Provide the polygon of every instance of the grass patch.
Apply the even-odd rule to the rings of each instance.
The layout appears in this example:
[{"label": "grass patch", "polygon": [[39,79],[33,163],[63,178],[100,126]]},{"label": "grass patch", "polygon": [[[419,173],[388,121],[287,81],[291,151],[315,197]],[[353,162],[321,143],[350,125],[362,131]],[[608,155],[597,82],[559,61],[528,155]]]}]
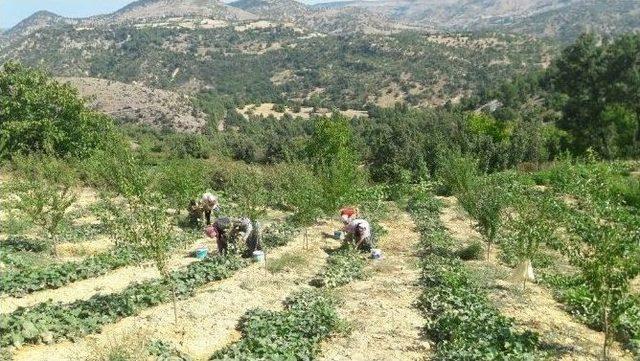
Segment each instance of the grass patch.
[{"label": "grass patch", "polygon": [[293,270],[298,269],[302,267],[307,264],[307,259],[302,255],[298,253],[284,253],[281,257],[268,261],[266,267],[269,272],[273,273],[277,273],[281,272],[285,270]]}]

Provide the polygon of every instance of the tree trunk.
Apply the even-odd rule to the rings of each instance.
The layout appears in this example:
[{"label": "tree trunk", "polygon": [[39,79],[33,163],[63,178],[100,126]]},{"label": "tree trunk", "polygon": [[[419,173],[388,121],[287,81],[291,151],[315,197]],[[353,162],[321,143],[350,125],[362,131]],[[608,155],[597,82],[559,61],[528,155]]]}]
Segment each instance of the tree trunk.
[{"label": "tree trunk", "polygon": [[609,323],[609,317],[608,307],[605,307],[604,310],[603,320],[604,324],[604,333],[605,335],[603,347],[603,357],[604,361],[609,360],[608,349],[609,340],[610,336]]},{"label": "tree trunk", "polygon": [[178,324],[177,305],[177,295],[175,283],[174,281],[171,281],[172,292],[172,296],[174,315],[174,321],[176,325]]}]

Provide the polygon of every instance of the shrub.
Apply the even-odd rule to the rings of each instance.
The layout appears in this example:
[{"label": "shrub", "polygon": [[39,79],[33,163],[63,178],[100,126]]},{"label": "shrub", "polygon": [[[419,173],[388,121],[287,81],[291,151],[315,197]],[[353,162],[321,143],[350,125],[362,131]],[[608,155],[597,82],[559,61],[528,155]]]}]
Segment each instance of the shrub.
[{"label": "shrub", "polygon": [[27,68],[15,62],[6,62],[0,71],[0,157],[11,157],[18,153],[41,152],[61,156],[87,157],[96,149],[109,142],[113,129],[112,121],[105,116],[89,110],[76,90],[67,84],[60,84],[42,71]]},{"label": "shrub", "polygon": [[478,170],[477,161],[458,152],[452,150],[444,152],[439,158],[436,173],[436,178],[439,183],[438,193],[444,195],[452,195],[465,192],[470,188],[475,179],[478,175]]},{"label": "shrub", "polygon": [[482,243],[476,241],[456,252],[456,254],[460,259],[465,260],[477,260],[481,259],[482,255],[483,247]]}]

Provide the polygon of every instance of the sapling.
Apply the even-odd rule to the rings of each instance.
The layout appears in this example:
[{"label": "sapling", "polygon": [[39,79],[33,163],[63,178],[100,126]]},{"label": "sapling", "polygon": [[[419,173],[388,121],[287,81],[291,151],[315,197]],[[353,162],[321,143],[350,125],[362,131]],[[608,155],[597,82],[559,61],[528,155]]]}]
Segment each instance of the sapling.
[{"label": "sapling", "polygon": [[576,213],[573,220],[572,231],[577,236],[570,245],[570,255],[571,263],[578,267],[586,286],[595,297],[605,335],[603,346],[603,357],[608,360],[608,351],[615,334],[614,325],[618,324],[624,309],[617,306],[629,295],[630,281],[640,274],[640,249],[636,246],[640,237],[639,233],[624,224],[607,219],[606,214],[611,214],[613,206],[606,204],[598,206],[598,210],[594,214]]},{"label": "sapling", "polygon": [[75,187],[77,182],[75,175],[68,165],[62,161],[48,156],[19,156],[14,158],[14,164],[20,175],[20,179],[14,183],[19,200],[15,204],[16,208],[23,212],[33,223],[44,230],[47,235],[47,240],[53,254],[57,256],[56,246],[58,241],[60,226],[65,217],[67,211],[77,198]]},{"label": "sapling", "polygon": [[146,259],[151,259],[165,281],[171,288],[175,322],[178,323],[177,308],[177,297],[175,283],[171,276],[169,264],[173,243],[174,230],[169,218],[166,214],[166,204],[155,195],[149,195],[144,202],[138,202],[136,198],[127,199],[123,204],[115,204],[111,201],[104,201],[110,206],[106,207],[110,212],[110,217],[104,217],[107,228],[115,239],[119,240],[120,244],[138,251]]},{"label": "sapling", "polygon": [[516,213],[504,227],[507,228],[508,236],[514,244],[514,255],[520,264],[526,264],[526,274],[521,274],[517,275],[518,281],[523,281],[523,289],[525,289],[527,280],[532,277],[532,270],[531,262],[536,258],[540,248],[540,245],[553,238],[554,227],[545,214],[545,208],[544,204],[534,204],[529,202],[525,202],[516,208]]},{"label": "sapling", "polygon": [[502,223],[502,213],[506,202],[502,191],[498,185],[486,180],[477,180],[468,190],[458,195],[459,200],[462,205],[477,222],[477,228],[487,242],[487,259],[489,259],[492,246]]}]

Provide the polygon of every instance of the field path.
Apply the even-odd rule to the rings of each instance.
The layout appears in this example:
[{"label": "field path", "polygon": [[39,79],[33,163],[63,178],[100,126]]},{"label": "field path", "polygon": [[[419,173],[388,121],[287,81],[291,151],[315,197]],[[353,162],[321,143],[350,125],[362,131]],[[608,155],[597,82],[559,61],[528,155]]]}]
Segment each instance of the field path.
[{"label": "field path", "polygon": [[429,343],[419,334],[426,322],[414,305],[420,293],[418,259],[416,254],[419,235],[415,230],[415,225],[407,213],[393,209],[394,218],[381,224],[390,232],[379,240],[379,246],[383,251],[384,259],[368,265],[366,269],[370,277],[360,281],[354,281],[338,289],[345,303],[338,306],[340,315],[352,324],[353,330],[349,335],[335,337],[323,343],[321,360],[328,361],[349,360],[378,361],[399,360],[423,360],[428,353]]},{"label": "field path", "polygon": [[179,324],[174,326],[172,303],[165,304],[145,310],[140,315],[126,318],[114,324],[105,326],[101,334],[90,335],[77,342],[65,342],[53,345],[41,345],[22,348],[14,354],[14,361],[27,361],[86,360],[98,350],[104,349],[137,335],[151,339],[159,339],[171,342],[181,350],[197,360],[205,360],[215,351],[239,339],[240,335],[236,328],[239,319],[250,309],[256,308],[277,309],[281,308],[282,300],[299,288],[307,286],[310,278],[317,274],[326,261],[327,253],[321,249],[328,244],[337,247],[338,242],[323,240],[322,232],[332,232],[338,225],[333,223],[314,226],[309,228],[309,243],[307,248],[301,235],[287,245],[279,248],[268,254],[267,261],[274,260],[285,254],[297,254],[304,257],[306,263],[294,270],[278,272],[273,274],[265,270],[262,264],[254,264],[238,271],[231,278],[213,283],[199,290],[195,296],[178,302]]},{"label": "field path", "polygon": [[[551,290],[538,284],[528,284],[527,289],[523,292],[521,285],[514,285],[506,281],[512,272],[510,268],[500,263],[498,254],[495,250],[491,255],[491,260],[471,261],[466,262],[467,266],[477,274],[486,285],[489,296],[497,308],[505,315],[514,319],[518,327],[539,332],[542,341],[559,350],[562,355],[558,360],[600,360],[604,338],[604,334],[593,330],[581,323],[564,310],[563,305],[554,299]],[[453,197],[439,197],[444,203],[440,218],[443,223],[454,239],[458,240],[463,245],[474,239],[482,239],[479,233],[475,230],[473,221],[459,205],[457,199]],[[619,344],[615,343],[611,351],[612,358],[616,360],[633,360],[630,353],[622,350]]]}]

